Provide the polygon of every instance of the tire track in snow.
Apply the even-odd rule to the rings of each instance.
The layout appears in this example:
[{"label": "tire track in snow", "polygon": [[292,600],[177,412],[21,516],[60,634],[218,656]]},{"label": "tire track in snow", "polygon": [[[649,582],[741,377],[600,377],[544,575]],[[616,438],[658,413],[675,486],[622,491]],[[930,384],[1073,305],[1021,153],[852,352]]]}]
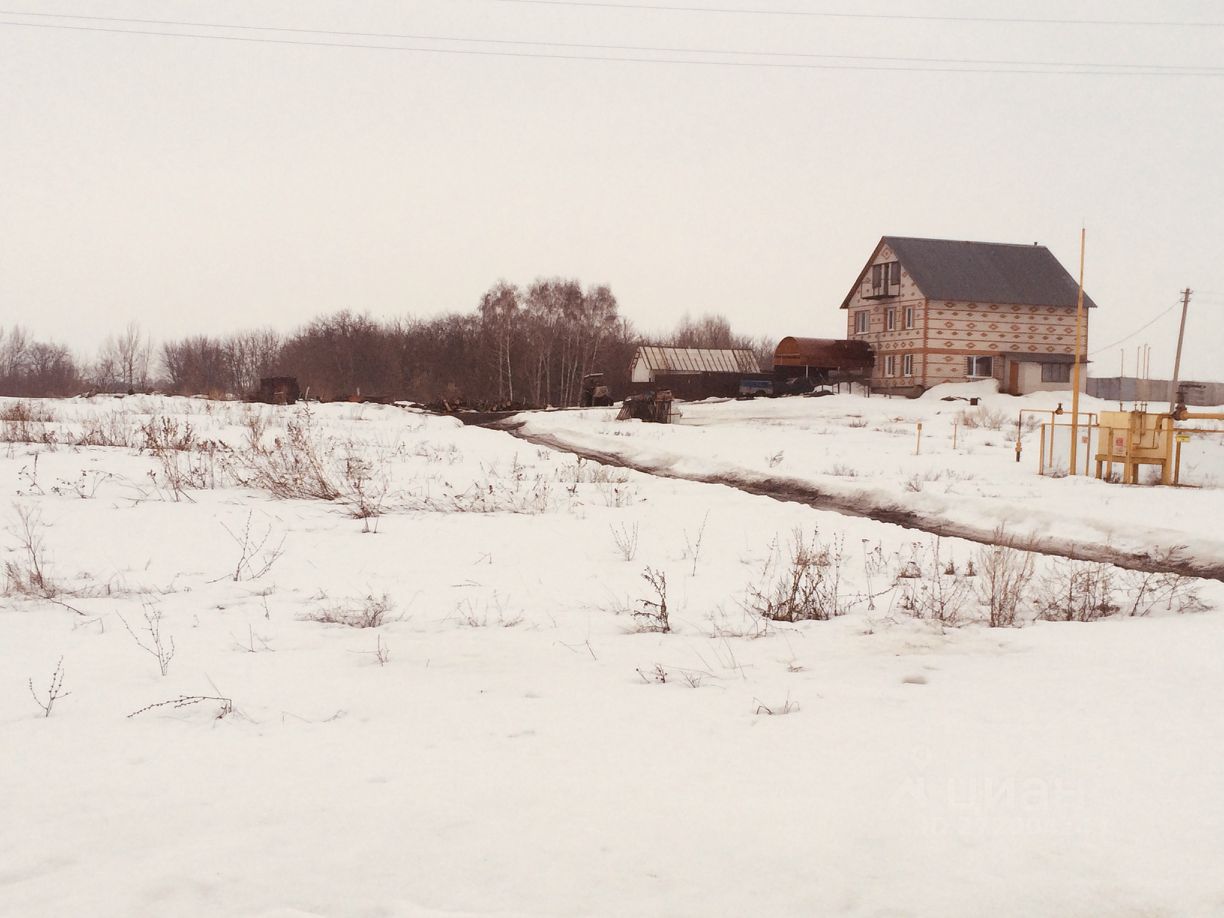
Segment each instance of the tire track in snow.
[{"label": "tire track in snow", "polygon": [[[826,493],[812,485],[792,479],[780,479],[745,471],[735,474],[697,474],[633,461],[614,453],[588,447],[575,446],[551,434],[529,433],[522,429],[526,422],[512,418],[487,425],[523,440],[610,466],[625,468],[654,476],[731,487],[744,492],[785,502],[794,502],[844,515],[870,519],[943,537],[956,538],[981,544],[995,544],[994,533],[983,528],[929,516],[876,501],[866,494],[847,497]],[[1196,559],[1177,546],[1161,555],[1126,550],[1047,535],[1034,535],[1015,539],[1015,547],[1045,555],[1085,561],[1109,563],[1125,569],[1157,573],[1172,573],[1224,582],[1224,562]]]}]

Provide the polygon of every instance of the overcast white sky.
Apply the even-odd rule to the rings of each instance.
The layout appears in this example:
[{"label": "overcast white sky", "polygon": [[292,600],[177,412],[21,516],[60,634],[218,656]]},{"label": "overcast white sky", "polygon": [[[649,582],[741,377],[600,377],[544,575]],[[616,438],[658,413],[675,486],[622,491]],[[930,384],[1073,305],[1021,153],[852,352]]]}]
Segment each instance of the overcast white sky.
[{"label": "overcast white sky", "polygon": [[[1046,244],[1075,274],[1081,223],[1088,228],[1086,287],[1097,302],[1089,350],[1109,346],[1176,302],[1181,287],[1194,288],[1182,376],[1224,379],[1224,278],[1217,258],[1224,232],[1224,3],[1208,2],[873,0],[619,0],[614,2],[759,11],[755,13],[689,12],[493,0],[128,0],[0,0],[0,283],[0,320],[91,354],[98,339],[133,318],[159,338],[260,326],[290,330],[315,315],[345,307],[383,317],[471,310],[492,282],[559,274],[611,285],[625,315],[646,331],[669,329],[684,313],[723,312],[738,330],[770,336],[844,334],[841,301],[879,236],[889,234]],[[19,15],[16,11],[476,39],[875,57],[1207,67],[1210,75],[1091,75],[982,72],[915,72],[917,67],[961,65],[815,57],[751,57],[225,30]],[[803,64],[802,68],[619,62],[309,46],[48,28],[56,25],[471,51]],[[1116,375],[1123,346],[1132,372],[1136,344],[1151,343],[1154,376],[1170,371],[1178,309],[1145,331],[1095,356],[1094,375]],[[765,10],[955,16],[1212,22],[1198,26],[1009,23],[764,14]],[[814,67],[909,67],[902,71]]]}]

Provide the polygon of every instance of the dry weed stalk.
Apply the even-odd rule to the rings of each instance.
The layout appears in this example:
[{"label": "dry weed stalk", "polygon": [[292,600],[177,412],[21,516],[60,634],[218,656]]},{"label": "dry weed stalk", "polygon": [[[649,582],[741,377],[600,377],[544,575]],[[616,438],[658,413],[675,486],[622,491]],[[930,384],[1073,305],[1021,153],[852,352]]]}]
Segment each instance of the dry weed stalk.
[{"label": "dry weed stalk", "polygon": [[221,706],[214,718],[220,720],[234,711],[232,699],[222,696],[184,695],[180,695],[174,698],[150,704],[128,714],[126,718],[132,718],[149,711],[165,707],[176,709],[192,706],[205,702],[218,702]]},{"label": "dry weed stalk", "polygon": [[635,523],[630,528],[623,524],[618,527],[609,527],[612,533],[615,546],[618,552],[625,561],[630,562],[634,560],[637,551],[639,531],[639,524]]},{"label": "dry weed stalk", "polygon": [[236,533],[222,522],[221,525],[239,547],[240,553],[230,579],[236,583],[244,578],[252,580],[264,576],[284,553],[284,544],[287,536],[282,534],[280,540],[272,546],[265,548],[273,532],[271,523],[260,533],[252,534],[252,522],[253,512],[249,512],[240,533]]},{"label": "dry weed stalk", "polygon": [[44,718],[49,718],[56,701],[72,693],[63,691],[63,681],[64,677],[63,664],[63,657],[61,656],[53,673],[46,694],[46,700],[41,699],[36,692],[33,685],[32,677],[28,679],[28,685],[31,695],[44,713]]},{"label": "dry weed stalk", "polygon": [[169,665],[175,653],[175,646],[173,636],[168,636],[168,644],[161,631],[162,611],[146,602],[144,606],[145,629],[148,633],[148,642],[141,638],[121,614],[119,618],[137,645],[151,655],[157,660],[162,677],[167,675]]}]

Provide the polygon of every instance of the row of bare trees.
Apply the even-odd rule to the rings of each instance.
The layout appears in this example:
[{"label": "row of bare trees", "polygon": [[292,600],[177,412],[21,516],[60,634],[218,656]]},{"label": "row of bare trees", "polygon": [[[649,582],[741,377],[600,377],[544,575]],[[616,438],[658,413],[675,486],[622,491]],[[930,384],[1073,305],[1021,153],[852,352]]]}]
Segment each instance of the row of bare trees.
[{"label": "row of bare trees", "polygon": [[86,390],[115,391],[139,391],[152,386],[152,349],[148,339],[136,323],[129,323],[121,333],[108,337],[100,346],[95,360],[91,362],[78,359],[63,345],[33,339],[23,327],[16,325],[7,329],[0,327],[0,394],[33,397],[73,394]]},{"label": "row of bare trees", "polygon": [[[327,400],[358,396],[435,401],[537,405],[572,405],[579,400],[584,375],[600,371],[617,395],[625,391],[632,352],[644,340],[619,313],[616,299],[608,285],[584,286],[569,278],[541,278],[523,288],[500,280],[482,295],[474,312],[426,319],[378,320],[346,310],[318,317],[287,336],[271,330],[245,331],[222,336],[195,335],[165,342],[157,349],[135,322],[102,343],[93,362],[78,360],[63,346],[33,341],[22,328],[0,329],[0,395],[43,396],[76,394],[85,391],[164,391],[175,394],[244,395],[254,392],[263,376],[293,376],[314,396]],[[749,347],[768,357],[773,343],[735,335],[725,317],[707,316],[694,320],[686,316],[671,335],[651,336],[650,343],[692,347]]]}]

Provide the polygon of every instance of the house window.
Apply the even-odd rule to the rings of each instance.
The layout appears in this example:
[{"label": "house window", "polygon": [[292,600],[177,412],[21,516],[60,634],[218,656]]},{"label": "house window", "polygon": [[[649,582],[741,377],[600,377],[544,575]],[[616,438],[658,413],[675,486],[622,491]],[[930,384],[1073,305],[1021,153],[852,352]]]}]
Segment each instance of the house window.
[{"label": "house window", "polygon": [[891,377],[896,375],[896,355],[887,355],[885,358],[885,376]]},{"label": "house window", "polygon": [[992,358],[988,356],[971,356],[966,358],[966,375],[971,378],[988,378],[993,376],[993,367]]},{"label": "house window", "polygon": [[908,306],[904,308],[903,328],[908,329],[912,329],[914,326],[914,306]]},{"label": "house window", "polygon": [[898,262],[894,261],[872,265],[869,286],[865,283],[864,295],[872,297],[894,296],[900,294],[901,272]]},{"label": "house window", "polygon": [[867,309],[856,311],[855,316],[855,324],[854,328],[856,334],[865,334],[868,330],[868,322],[869,314]]},{"label": "house window", "polygon": [[913,354],[905,354],[902,358],[902,375],[908,377],[913,376]]},{"label": "house window", "polygon": [[1072,368],[1070,364],[1058,364],[1044,363],[1042,366],[1041,376],[1042,382],[1066,383],[1071,381],[1071,372]]},{"label": "house window", "polygon": [[896,327],[896,307],[888,308],[885,313],[887,331],[894,331]]}]

